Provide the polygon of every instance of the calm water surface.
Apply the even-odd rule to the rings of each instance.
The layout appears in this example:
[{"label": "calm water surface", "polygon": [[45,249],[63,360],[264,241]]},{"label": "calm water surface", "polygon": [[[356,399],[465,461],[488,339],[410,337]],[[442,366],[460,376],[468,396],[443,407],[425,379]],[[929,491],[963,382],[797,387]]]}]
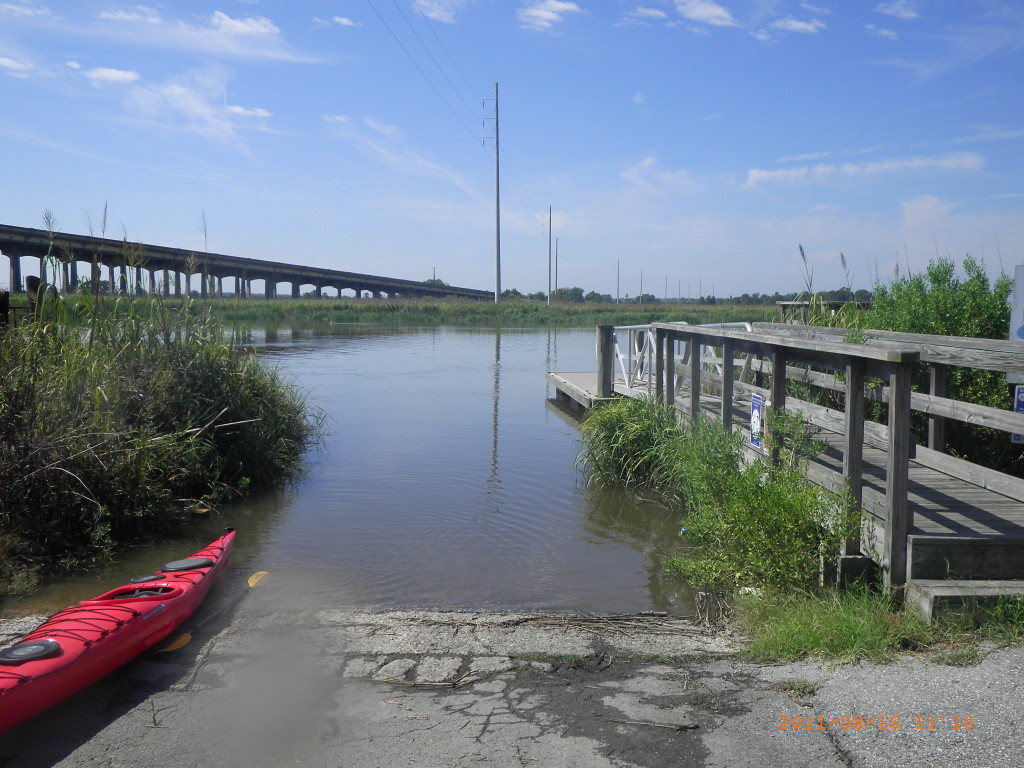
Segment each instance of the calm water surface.
[{"label": "calm water surface", "polygon": [[195,527],[188,539],[130,551],[116,563],[49,586],[33,596],[4,606],[6,614],[53,609],[87,597],[203,545],[226,524],[239,528],[235,562],[241,571],[270,570],[277,584],[289,584],[316,605],[384,607],[507,608],[617,612],[665,610],[675,614],[692,612],[691,589],[662,573],[663,558],[679,550],[679,514],[619,493],[588,488],[573,463],[579,447],[575,422],[550,400],[555,396],[543,375],[546,370],[593,370],[594,330],[492,330],[390,328],[348,325],[261,330],[253,334],[264,358],[280,367],[326,415],[324,444],[309,456],[306,473],[288,489],[226,508]]}]

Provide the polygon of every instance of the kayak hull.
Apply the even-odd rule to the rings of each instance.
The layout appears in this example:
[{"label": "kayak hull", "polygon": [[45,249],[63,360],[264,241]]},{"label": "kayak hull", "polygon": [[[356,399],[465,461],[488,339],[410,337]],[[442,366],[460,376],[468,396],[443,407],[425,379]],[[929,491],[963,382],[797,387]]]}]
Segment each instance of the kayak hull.
[{"label": "kayak hull", "polygon": [[216,577],[228,564],[235,534],[232,528],[190,558],[169,564],[161,571],[60,611],[12,646],[0,652],[0,735],[35,716],[95,682],[164,639],[185,621],[202,602]]}]

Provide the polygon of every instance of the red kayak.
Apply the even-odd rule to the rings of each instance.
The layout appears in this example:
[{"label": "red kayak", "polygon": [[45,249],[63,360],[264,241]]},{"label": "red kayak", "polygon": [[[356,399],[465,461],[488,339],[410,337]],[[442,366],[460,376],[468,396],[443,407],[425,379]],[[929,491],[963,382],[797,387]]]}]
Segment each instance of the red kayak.
[{"label": "red kayak", "polygon": [[224,535],[189,558],[168,563],[156,573],[132,579],[130,583],[58,612],[16,644],[0,651],[0,734],[35,716],[91,684],[164,639],[194,612],[209,590],[216,574],[227,566],[235,533],[230,527]]}]

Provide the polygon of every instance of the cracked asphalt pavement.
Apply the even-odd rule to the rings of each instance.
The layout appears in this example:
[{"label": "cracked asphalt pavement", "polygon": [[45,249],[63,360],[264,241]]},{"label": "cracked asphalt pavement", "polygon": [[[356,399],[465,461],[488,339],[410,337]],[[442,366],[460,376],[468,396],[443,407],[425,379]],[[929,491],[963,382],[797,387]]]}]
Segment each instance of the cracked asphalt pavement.
[{"label": "cracked asphalt pavement", "polygon": [[[891,665],[830,666],[815,662],[765,666],[738,661],[739,640],[671,618],[656,616],[555,616],[520,613],[380,612],[341,610],[278,611],[254,598],[231,619],[206,628],[183,650],[141,658],[32,722],[0,738],[0,765],[7,767],[76,766],[379,766],[608,767],[715,766],[893,766],[1020,766],[1024,648],[995,650],[977,667],[945,667],[910,658]],[[0,645],[5,645],[36,624],[33,618],[0,622]]]}]

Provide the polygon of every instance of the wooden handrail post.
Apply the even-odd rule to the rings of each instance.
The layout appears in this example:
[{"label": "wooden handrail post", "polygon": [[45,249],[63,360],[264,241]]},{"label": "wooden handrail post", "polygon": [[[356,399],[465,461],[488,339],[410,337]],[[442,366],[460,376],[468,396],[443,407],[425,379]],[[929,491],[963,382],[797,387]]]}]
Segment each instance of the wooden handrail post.
[{"label": "wooden handrail post", "polygon": [[910,443],[911,438],[910,423],[911,382],[913,363],[894,363],[890,369],[889,382],[890,396],[888,422],[888,442],[885,503],[886,511],[886,532],[883,544],[882,564],[886,589],[902,587],[907,581],[907,537],[913,525],[912,512],[909,508],[907,499]]},{"label": "wooden handrail post", "polygon": [[[945,452],[945,432],[946,420],[943,416],[929,415],[928,426],[928,448],[941,452]],[[946,397],[947,383],[947,366],[940,363],[933,363],[930,368],[930,395],[940,397]]]},{"label": "wooden handrail post", "polygon": [[[777,346],[772,348],[771,361],[772,366],[770,388],[771,407],[772,411],[779,411],[785,408],[786,396],[786,351],[784,347]],[[773,435],[770,462],[772,466],[779,464],[780,454],[780,447],[777,440]]]},{"label": "wooden handrail post", "polygon": [[665,375],[665,348],[666,332],[658,327],[655,331],[655,396],[657,400],[661,400],[663,396],[664,381]]},{"label": "wooden handrail post", "polygon": [[612,398],[613,390],[614,360],[614,327],[610,325],[598,325],[596,331],[597,384],[596,397],[601,398]]},{"label": "wooden handrail post", "polygon": [[691,388],[689,413],[691,421],[696,421],[700,414],[701,377],[702,359],[702,339],[695,335],[690,335],[690,384]]},{"label": "wooden handrail post", "polygon": [[665,335],[664,398],[666,405],[674,408],[675,398],[675,349],[676,337],[670,332],[666,332]]},{"label": "wooden handrail post", "polygon": [[[865,365],[863,359],[850,359],[846,366],[845,420],[843,454],[843,473],[850,496],[851,511],[861,508],[863,483],[862,470],[865,410],[864,391]],[[860,553],[860,528],[846,539],[842,548],[842,555],[856,555]]]},{"label": "wooden handrail post", "polygon": [[733,420],[732,410],[733,406],[734,366],[734,341],[726,338],[723,342],[723,378],[721,408],[721,422],[725,429],[731,431]]}]

